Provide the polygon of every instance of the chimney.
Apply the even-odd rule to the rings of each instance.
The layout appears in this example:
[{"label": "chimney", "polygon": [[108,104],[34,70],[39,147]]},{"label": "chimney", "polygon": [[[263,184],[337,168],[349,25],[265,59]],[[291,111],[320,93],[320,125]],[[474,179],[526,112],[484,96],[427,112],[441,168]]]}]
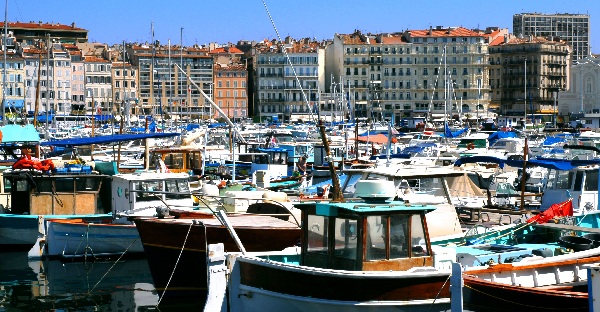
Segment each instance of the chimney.
[{"label": "chimney", "polygon": [[429,35],[431,36],[432,34],[432,26],[430,26],[428,34]]},{"label": "chimney", "polygon": [[504,42],[505,44],[508,43],[508,35],[506,34],[504,34]]}]

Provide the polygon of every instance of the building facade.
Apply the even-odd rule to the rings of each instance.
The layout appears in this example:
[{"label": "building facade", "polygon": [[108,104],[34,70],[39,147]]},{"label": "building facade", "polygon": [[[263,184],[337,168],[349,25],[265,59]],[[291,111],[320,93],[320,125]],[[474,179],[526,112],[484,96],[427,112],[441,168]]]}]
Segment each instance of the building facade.
[{"label": "building facade", "polygon": [[315,105],[317,104],[319,93],[325,89],[325,50],[321,43],[307,39],[297,40],[287,37],[284,42],[272,41],[264,41],[255,45],[253,49],[255,76],[255,116],[258,115],[261,120],[267,118],[284,121],[303,119],[308,121],[316,112]]},{"label": "building facade", "polygon": [[487,45],[482,34],[460,27],[438,27],[427,30],[409,30],[402,33],[371,35],[357,31],[350,35],[334,35],[331,58],[328,58],[328,66],[334,75],[339,75],[345,88],[350,90],[350,102],[356,117],[367,117],[377,120],[394,120],[397,125],[403,118],[455,116],[470,114],[475,116],[479,110],[483,115],[487,110],[488,97],[487,72]]},{"label": "building facade", "polygon": [[569,119],[575,119],[579,118],[584,114],[594,114],[600,117],[600,106],[597,104],[600,103],[600,59],[596,56],[587,56],[571,67],[570,74],[570,88],[564,91],[559,93],[558,100],[558,108],[560,116],[573,116]]},{"label": "building facade", "polygon": [[567,89],[569,84],[570,54],[570,48],[564,41],[550,40],[540,37],[532,37],[521,38],[505,36],[502,40],[492,43],[489,56],[490,62],[490,80],[492,101],[500,103],[500,113],[507,118],[509,124],[520,124],[525,120],[529,122],[552,121],[555,111],[555,101],[557,93]]},{"label": "building facade", "polygon": [[[216,63],[214,70],[214,88],[213,95],[214,101],[217,105],[226,115],[230,119],[235,120],[248,117],[248,105],[247,86],[248,74],[245,66],[240,64],[225,66]],[[212,110],[211,116],[215,119],[220,117],[216,110]]]},{"label": "building facade", "polygon": [[525,37],[529,36],[538,37],[557,37],[567,42],[571,48],[572,54],[570,59],[574,62],[590,54],[590,16],[587,14],[552,14],[530,13],[513,14],[513,34],[518,37]]},{"label": "building facade", "polygon": [[[202,93],[210,94],[213,82],[213,59],[208,54],[208,49],[197,47],[187,47],[183,49],[179,47],[172,47],[157,45],[144,45],[130,44],[126,49],[132,65],[138,69],[138,82],[137,86],[138,98],[138,112],[145,115],[153,114],[167,116],[163,112],[173,116],[177,115],[182,118],[204,119],[210,116],[210,104]],[[197,85],[202,91],[198,90]],[[179,68],[183,69],[183,73]]]}]

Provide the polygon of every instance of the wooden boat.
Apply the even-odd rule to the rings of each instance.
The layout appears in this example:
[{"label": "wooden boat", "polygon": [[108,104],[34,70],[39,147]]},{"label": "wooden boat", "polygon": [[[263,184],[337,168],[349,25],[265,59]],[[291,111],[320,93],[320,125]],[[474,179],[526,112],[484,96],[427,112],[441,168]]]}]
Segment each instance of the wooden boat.
[{"label": "wooden boat", "polygon": [[[161,219],[147,217],[133,219],[137,228],[147,257],[156,290],[167,300],[205,300],[207,293],[207,269],[206,265],[207,245],[220,242],[224,244],[226,250],[231,252],[240,251],[227,228],[214,218],[205,218],[201,215],[198,219],[190,215],[185,218],[166,217]],[[279,250],[299,244],[301,232],[297,224],[269,216],[244,214],[236,214],[229,217],[232,225],[247,251],[256,251]]]},{"label": "wooden boat", "polygon": [[464,307],[468,309],[492,311],[546,311],[560,309],[564,311],[588,311],[589,307],[588,294],[587,269],[583,266],[599,262],[600,256],[562,261],[553,261],[540,264],[532,264],[526,263],[521,265],[509,264],[498,264],[483,269],[467,271],[463,274],[464,286]]},{"label": "wooden boat", "polygon": [[382,197],[374,197],[374,201],[315,203],[304,203],[296,206],[302,210],[302,241],[300,254],[285,254],[255,253],[229,256],[229,266],[232,270],[228,286],[229,308],[233,311],[377,311],[381,310],[424,311],[444,311],[450,308],[449,280],[450,270],[435,270],[433,253],[425,220],[427,212],[433,210],[435,206],[407,204],[403,202],[387,202]]},{"label": "wooden boat", "polygon": [[133,174],[118,174],[113,176],[108,184],[109,192],[106,197],[110,198],[109,207],[110,216],[92,221],[81,219],[64,220],[56,219],[49,219],[46,240],[47,251],[44,255],[50,257],[104,257],[126,253],[127,257],[143,254],[144,250],[140,241],[138,231],[130,218],[141,216],[153,216],[157,214],[157,208],[166,210],[170,207],[186,210],[194,210],[189,184],[189,173],[168,173],[142,172]]}]

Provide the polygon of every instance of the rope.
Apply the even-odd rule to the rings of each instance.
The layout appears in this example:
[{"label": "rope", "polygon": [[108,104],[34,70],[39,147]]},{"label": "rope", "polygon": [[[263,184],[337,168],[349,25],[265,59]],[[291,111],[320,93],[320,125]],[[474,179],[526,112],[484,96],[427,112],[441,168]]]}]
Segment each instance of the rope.
[{"label": "rope", "polygon": [[174,275],[176,269],[180,260],[182,254],[190,232],[192,227],[195,224],[195,220],[191,222],[187,233],[182,246],[176,262],[172,272],[160,298],[159,299],[156,305],[157,308],[158,306],[162,300]]},{"label": "rope", "polygon": [[438,291],[434,300],[431,305],[430,304],[427,311],[429,311],[431,308],[435,303],[437,299],[438,299],[441,292],[444,288],[446,284],[447,284],[451,277],[451,275],[449,275],[442,286]]},{"label": "rope", "polygon": [[580,310],[584,307],[572,307],[568,308],[564,307],[548,308],[544,308],[537,306],[520,303],[509,300],[489,294],[480,290],[474,288],[470,286],[465,284],[464,287],[468,288],[471,290],[500,301],[502,301],[515,305],[526,307],[539,309],[556,310],[564,311],[565,310]]},{"label": "rope", "polygon": [[131,243],[127,248],[119,257],[113,264],[105,274],[100,279],[94,286],[91,290],[88,291],[88,296],[94,290],[107,275],[122,258],[133,244],[137,241],[137,237],[136,239],[131,242]]}]

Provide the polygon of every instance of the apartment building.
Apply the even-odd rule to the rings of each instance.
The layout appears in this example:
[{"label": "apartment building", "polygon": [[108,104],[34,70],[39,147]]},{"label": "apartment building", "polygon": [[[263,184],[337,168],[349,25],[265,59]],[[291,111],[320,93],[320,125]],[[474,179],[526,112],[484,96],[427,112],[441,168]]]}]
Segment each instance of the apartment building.
[{"label": "apartment building", "polygon": [[523,38],[505,36],[491,43],[489,49],[490,69],[490,82],[492,101],[500,103],[500,111],[507,120],[514,125],[522,123],[525,118],[529,122],[551,121],[555,112],[555,101],[557,93],[569,89],[570,49],[568,44],[555,38],[547,38],[530,36]]},{"label": "apartment building", "polygon": [[81,50],[76,45],[68,44],[63,44],[64,48],[68,51],[71,58],[71,109],[70,111],[71,115],[84,115],[90,112],[86,109],[85,70],[85,65]]},{"label": "apartment building", "polygon": [[121,61],[116,62],[112,62],[111,70],[113,94],[113,100],[115,104],[114,113],[117,115],[124,115],[128,116],[131,114],[137,114],[137,108],[136,104],[138,100],[137,89],[137,69],[127,62]]},{"label": "apartment building", "polygon": [[54,105],[53,107],[57,115],[69,115],[71,112],[71,59],[69,51],[60,43],[53,43],[51,46],[51,60],[53,66],[49,67],[53,70],[52,77],[55,78],[51,80],[51,94],[54,100]]},{"label": "apartment building", "polygon": [[571,48],[572,54],[570,59],[574,62],[585,57],[590,54],[590,16],[587,14],[570,14],[566,13],[562,14],[523,13],[513,15],[513,35],[524,38],[529,36],[538,37],[556,37],[567,42]]},{"label": "apartment building", "polygon": [[[248,104],[247,87],[248,73],[245,66],[241,64],[235,64],[227,65],[215,64],[214,73],[214,94],[213,92],[214,101],[217,105],[225,114],[229,118],[233,120],[248,117]],[[213,109],[211,114],[212,118],[220,118],[219,114]]]},{"label": "apartment building", "polygon": [[[172,115],[178,115],[182,118],[200,118],[201,115],[208,119],[210,112],[210,104],[196,87],[197,86],[206,94],[210,93],[213,81],[213,59],[208,54],[208,49],[197,46],[183,48],[177,46],[147,45],[131,44],[126,47],[131,63],[138,71],[138,82],[137,86],[138,98],[138,113],[147,114],[163,115],[163,111]],[[179,68],[183,69],[183,73]]]},{"label": "apartment building", "polygon": [[84,61],[86,97],[86,111],[90,111],[92,114],[97,115],[96,119],[101,119],[101,116],[109,116],[112,114],[114,102],[113,103],[112,76],[112,63],[105,59],[94,56],[84,56]]},{"label": "apartment building", "polygon": [[359,30],[349,35],[334,35],[331,57],[328,57],[329,67],[334,77],[341,77],[340,84],[350,90],[350,101],[354,107],[356,117],[369,117],[375,120],[394,120],[397,125],[404,118],[422,118],[426,116],[434,117],[466,115],[475,118],[478,112],[484,114],[487,110],[488,97],[487,92],[487,45],[481,33],[461,27],[444,28],[440,26],[426,30],[408,30],[402,33],[384,34],[362,34]]},{"label": "apartment building", "polygon": [[[36,45],[38,41],[45,41],[61,43],[71,43],[73,44],[87,42],[88,40],[88,30],[82,28],[76,27],[76,24],[66,25],[58,23],[45,23],[41,21],[37,22],[32,21],[28,22],[8,22],[7,26],[7,30],[13,33],[17,42],[25,46]],[[4,22],[0,22],[0,27],[4,29]]]},{"label": "apartment building", "polygon": [[0,62],[0,69],[4,69],[6,63],[5,82],[0,83],[0,87],[2,90],[2,99],[7,120],[15,120],[23,114],[25,90],[25,79],[26,73],[23,58],[13,53],[7,55],[6,62]]},{"label": "apartment building", "polygon": [[309,120],[311,115],[315,114],[317,110],[315,106],[319,97],[319,93],[325,90],[325,48],[321,43],[307,39],[297,40],[287,37],[283,42],[266,40],[257,44],[253,48],[253,58],[255,94],[255,116],[262,120],[267,118],[285,121],[301,119]]}]

